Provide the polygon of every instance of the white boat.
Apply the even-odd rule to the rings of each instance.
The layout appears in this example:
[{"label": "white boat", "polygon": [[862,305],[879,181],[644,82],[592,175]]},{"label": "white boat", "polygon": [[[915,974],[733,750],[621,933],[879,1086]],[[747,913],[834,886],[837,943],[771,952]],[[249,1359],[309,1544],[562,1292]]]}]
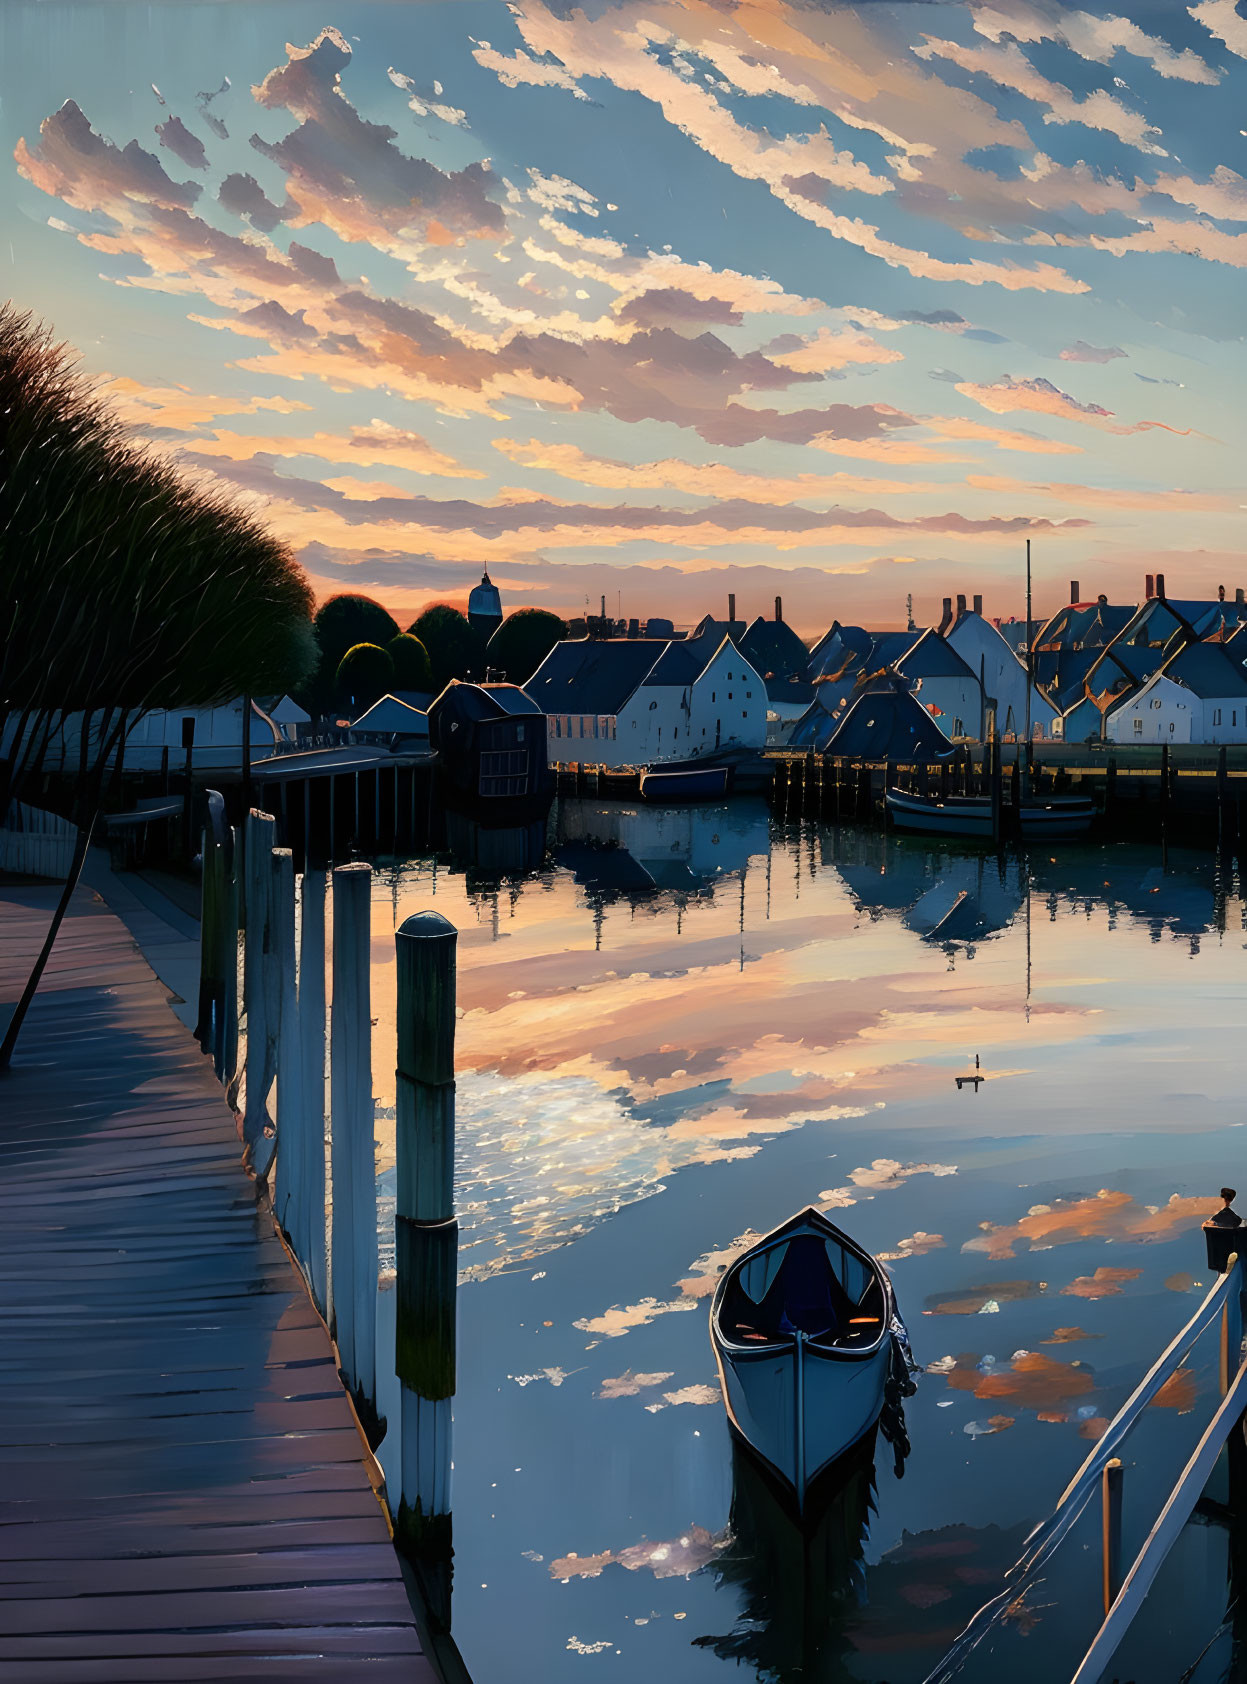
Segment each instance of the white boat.
[{"label": "white boat", "polygon": [[[943,799],[891,788],[885,791],[885,803],[895,829],[929,835],[953,835],[990,841],[993,835],[991,801],[987,796],[950,796]],[[1009,804],[1001,809],[1002,834],[1020,833],[1022,840],[1058,840],[1084,835],[1089,831],[1095,815],[1094,802],[1082,796],[1033,796],[1016,810]]]},{"label": "white boat", "polygon": [[724,1273],[715,1292],[710,1313],[711,1337],[732,1430],[791,1488],[799,1513],[816,1478],[873,1429],[889,1399],[889,1384],[902,1377],[899,1391],[909,1390],[907,1337],[897,1312],[890,1278],[880,1264],[812,1206],[799,1213],[741,1256]]},{"label": "white boat", "polygon": [[991,840],[993,827],[990,797],[951,795],[943,799],[888,788],[885,792],[885,805],[896,829],[927,834],[946,834]]}]

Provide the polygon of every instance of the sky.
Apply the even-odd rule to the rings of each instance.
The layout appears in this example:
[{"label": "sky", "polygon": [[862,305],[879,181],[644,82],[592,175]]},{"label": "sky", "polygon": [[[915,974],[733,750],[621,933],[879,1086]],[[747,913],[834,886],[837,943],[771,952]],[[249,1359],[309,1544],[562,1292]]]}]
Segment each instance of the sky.
[{"label": "sky", "polygon": [[486,566],[505,604],[674,617],[773,612],[809,635],[838,619],[881,627],[938,619],[943,595],[982,593],[987,614],[1024,614],[1024,541],[1032,540],[1037,610],[1055,610],[1070,592],[1133,603],[1152,572],[1178,597],[1247,585],[1240,468],[1247,248],[1247,22],[1232,0],[1077,7],[1027,0],[845,5],[822,0],[454,0],[450,3],[7,0],[0,12],[0,240],[10,296],[73,344],[142,437],[244,497],[298,553],[319,595],[363,590],[405,619],[433,600],[462,601]]}]

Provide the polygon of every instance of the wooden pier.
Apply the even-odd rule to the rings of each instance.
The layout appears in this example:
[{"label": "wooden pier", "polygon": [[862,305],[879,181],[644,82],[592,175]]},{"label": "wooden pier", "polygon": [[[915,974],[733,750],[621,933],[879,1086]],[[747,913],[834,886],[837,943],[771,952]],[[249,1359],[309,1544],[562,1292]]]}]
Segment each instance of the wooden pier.
[{"label": "wooden pier", "polygon": [[[180,1022],[122,924],[95,895],[76,893],[0,1099],[0,1684],[141,1684],[145,1681],[432,1681],[375,1483],[378,1474],[343,1391],[330,1339],[276,1231],[267,1202],[240,1168],[238,1132],[211,1064]],[[17,996],[51,914],[58,888],[0,886],[0,1017]]]}]

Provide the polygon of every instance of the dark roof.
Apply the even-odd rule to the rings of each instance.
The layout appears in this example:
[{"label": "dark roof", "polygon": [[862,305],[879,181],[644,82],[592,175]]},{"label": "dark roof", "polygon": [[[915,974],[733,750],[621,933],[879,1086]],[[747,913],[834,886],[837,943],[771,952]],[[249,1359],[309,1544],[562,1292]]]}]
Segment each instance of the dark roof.
[{"label": "dark roof", "polygon": [[669,646],[665,641],[649,639],[585,639],[558,642],[526,685],[524,690],[547,713],[617,714]]},{"label": "dark roof", "polygon": [[1134,606],[1108,604],[1097,602],[1070,604],[1057,611],[1036,635],[1037,645],[1043,647],[1073,648],[1083,646],[1102,647],[1116,637],[1134,616],[1137,610]]},{"label": "dark roof", "polygon": [[506,684],[478,684],[452,679],[427,710],[433,736],[437,736],[442,718],[447,717],[477,721],[513,716],[541,717],[543,710],[518,686]]},{"label": "dark roof", "polygon": [[775,704],[782,703],[807,705],[814,700],[816,693],[816,686],[801,678],[773,677],[765,680],[768,702]]},{"label": "dark roof", "polygon": [[945,755],[951,751],[950,741],[932,717],[921,705],[903,682],[890,681],[885,684],[865,686],[821,746],[825,752],[869,759],[908,761]]},{"label": "dark roof", "polygon": [[919,633],[906,631],[882,633],[873,635],[871,647],[865,658],[864,665],[874,671],[894,666],[910,652],[918,640]]},{"label": "dark roof", "polygon": [[1061,646],[1054,649],[1039,650],[1034,657],[1034,674],[1036,683],[1046,692],[1050,700],[1063,712],[1084,696],[1087,676],[1100,660],[1105,650],[1099,646],[1079,647]]},{"label": "dark roof", "polygon": [[752,623],[739,643],[742,652],[760,676],[766,679],[772,676],[783,678],[805,675],[810,654],[803,640],[782,620],[768,620],[758,617]]},{"label": "dark roof", "polygon": [[857,669],[868,655],[876,636],[863,628],[842,626],[837,620],[812,648],[807,665],[807,676],[812,680],[849,673]]},{"label": "dark roof", "polygon": [[642,681],[644,686],[686,686],[696,681],[722,645],[724,638],[707,635],[671,642],[666,646]]},{"label": "dark roof", "polygon": [[707,614],[697,625],[689,635],[690,639],[714,636],[717,647],[725,636],[731,637],[734,642],[739,642],[744,636],[748,628],[747,622],[743,620],[719,620]]},{"label": "dark roof", "polygon": [[1213,698],[1247,696],[1247,673],[1221,643],[1201,642],[1184,646],[1166,662],[1162,670],[1165,676],[1179,681],[1201,698]]},{"label": "dark roof", "polygon": [[[969,675],[977,681],[978,677],[952,645],[930,627],[912,641],[909,649],[896,663],[898,670],[909,679]],[[913,633],[900,634],[912,638]]]}]

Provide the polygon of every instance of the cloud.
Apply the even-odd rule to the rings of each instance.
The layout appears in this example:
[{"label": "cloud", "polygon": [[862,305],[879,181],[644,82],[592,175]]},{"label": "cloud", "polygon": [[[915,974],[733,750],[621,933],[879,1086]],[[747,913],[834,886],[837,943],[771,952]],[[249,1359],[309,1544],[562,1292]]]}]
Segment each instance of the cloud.
[{"label": "cloud", "polygon": [[178,116],[171,114],[167,121],[157,127],[155,131],[159,137],[161,145],[172,151],[187,165],[196,169],[206,169],[208,161],[206,151],[200,139],[189,130]]},{"label": "cloud", "polygon": [[442,87],[440,82],[434,81],[431,90],[421,89],[413,78],[390,66],[386,73],[393,84],[409,94],[408,106],[418,117],[432,116],[454,127],[467,127],[466,112],[441,101]]},{"label": "cloud", "polygon": [[218,199],[224,209],[235,215],[247,217],[258,229],[269,232],[287,218],[293,208],[289,203],[284,207],[277,206],[268,197],[252,175],[235,171],[223,179],[218,190]]},{"label": "cloud", "polygon": [[1073,345],[1060,350],[1060,359],[1066,361],[1102,364],[1115,359],[1127,357],[1127,352],[1116,346],[1102,348],[1094,346],[1080,339],[1075,341]]},{"label": "cloud", "polygon": [[776,354],[777,348],[774,343],[768,349],[776,364],[801,373],[826,373],[852,366],[883,365],[903,361],[900,350],[882,346],[864,333],[821,327],[811,339],[797,342],[793,347]]},{"label": "cloud", "polygon": [[220,139],[229,139],[229,132],[224,122],[209,109],[212,102],[226,93],[232,85],[230,79],[227,75],[218,89],[210,91],[201,91],[196,94],[196,101],[199,106],[203,120]]},{"label": "cloud", "polygon": [[1201,0],[1200,4],[1188,8],[1190,16],[1202,25],[1231,52],[1240,57],[1247,58],[1247,18],[1238,12],[1236,0]]},{"label": "cloud", "polygon": [[1125,435],[1160,429],[1190,437],[1193,431],[1174,428],[1163,422],[1147,420],[1127,424],[1115,421],[1113,412],[1100,405],[1081,403],[1044,378],[1020,379],[1007,375],[993,384],[962,383],[955,389],[995,414],[1026,410],[1097,427],[1108,432]]},{"label": "cloud", "polygon": [[96,133],[75,101],[67,99],[58,111],[41,122],[37,146],[31,150],[23,137],[16,143],[15,154],[19,173],[45,192],[89,211],[108,211],[120,199],[135,203],[184,210],[195,202],[202,190],[198,184],[173,182],[155,156],[132,141],[121,149]]},{"label": "cloud", "polygon": [[973,20],[976,31],[996,43],[1007,35],[1020,42],[1059,41],[1086,60],[1107,65],[1119,51],[1145,60],[1160,77],[1205,85],[1216,85],[1220,74],[1191,49],[1176,50],[1165,40],[1147,34],[1131,20],[1116,15],[1097,16],[1060,5],[1032,5],[1023,0],[982,0],[974,6]]},{"label": "cloud", "polygon": [[245,435],[217,429],[211,440],[195,438],[192,447],[199,456],[220,457],[244,463],[259,455],[281,459],[305,456],[327,462],[361,466],[383,465],[419,474],[480,480],[487,476],[481,470],[470,468],[435,448],[421,434],[375,419],[369,425],[352,427],[347,435],[318,432],[310,436]]},{"label": "cloud", "polygon": [[487,167],[476,162],[447,173],[423,159],[408,157],[394,144],[398,131],[363,119],[341,91],[341,74],[351,61],[351,48],[338,30],[327,26],[307,48],[288,47],[288,63],[271,71],[252,92],[258,103],[270,109],[286,109],[300,125],[282,140],[271,143],[253,135],[251,145],[286,172],[288,194],[298,208],[291,225],[302,227],[321,221],[348,242],[368,242],[399,257],[416,256],[426,241],[446,242],[505,232],[503,213],[489,196],[490,178]]},{"label": "cloud", "polygon": [[1216,1200],[1173,1194],[1164,1206],[1141,1206],[1126,1192],[1104,1189],[1092,1197],[1034,1205],[1023,1218],[1012,1224],[985,1224],[983,1235],[964,1244],[963,1251],[985,1253],[994,1260],[1013,1258],[1018,1240],[1025,1240],[1032,1251],[1088,1238],[1156,1242],[1169,1239],[1182,1229],[1195,1227],[1215,1211]]},{"label": "cloud", "polygon": [[1078,124],[1112,133],[1117,139],[1148,154],[1168,155],[1156,142],[1161,132],[1104,90],[1097,89],[1080,99],[1067,87],[1042,77],[1016,43],[987,47],[968,46],[926,35],[923,44],[912,49],[920,59],[942,58],[973,74],[980,74],[1046,108],[1045,124]]},{"label": "cloud", "polygon": [[110,408],[124,420],[151,429],[168,429],[180,432],[218,417],[269,411],[286,414],[312,410],[310,404],[281,396],[248,398],[216,396],[196,393],[183,386],[161,387],[148,386],[128,376],[119,376],[104,380],[100,393],[108,400]]}]

